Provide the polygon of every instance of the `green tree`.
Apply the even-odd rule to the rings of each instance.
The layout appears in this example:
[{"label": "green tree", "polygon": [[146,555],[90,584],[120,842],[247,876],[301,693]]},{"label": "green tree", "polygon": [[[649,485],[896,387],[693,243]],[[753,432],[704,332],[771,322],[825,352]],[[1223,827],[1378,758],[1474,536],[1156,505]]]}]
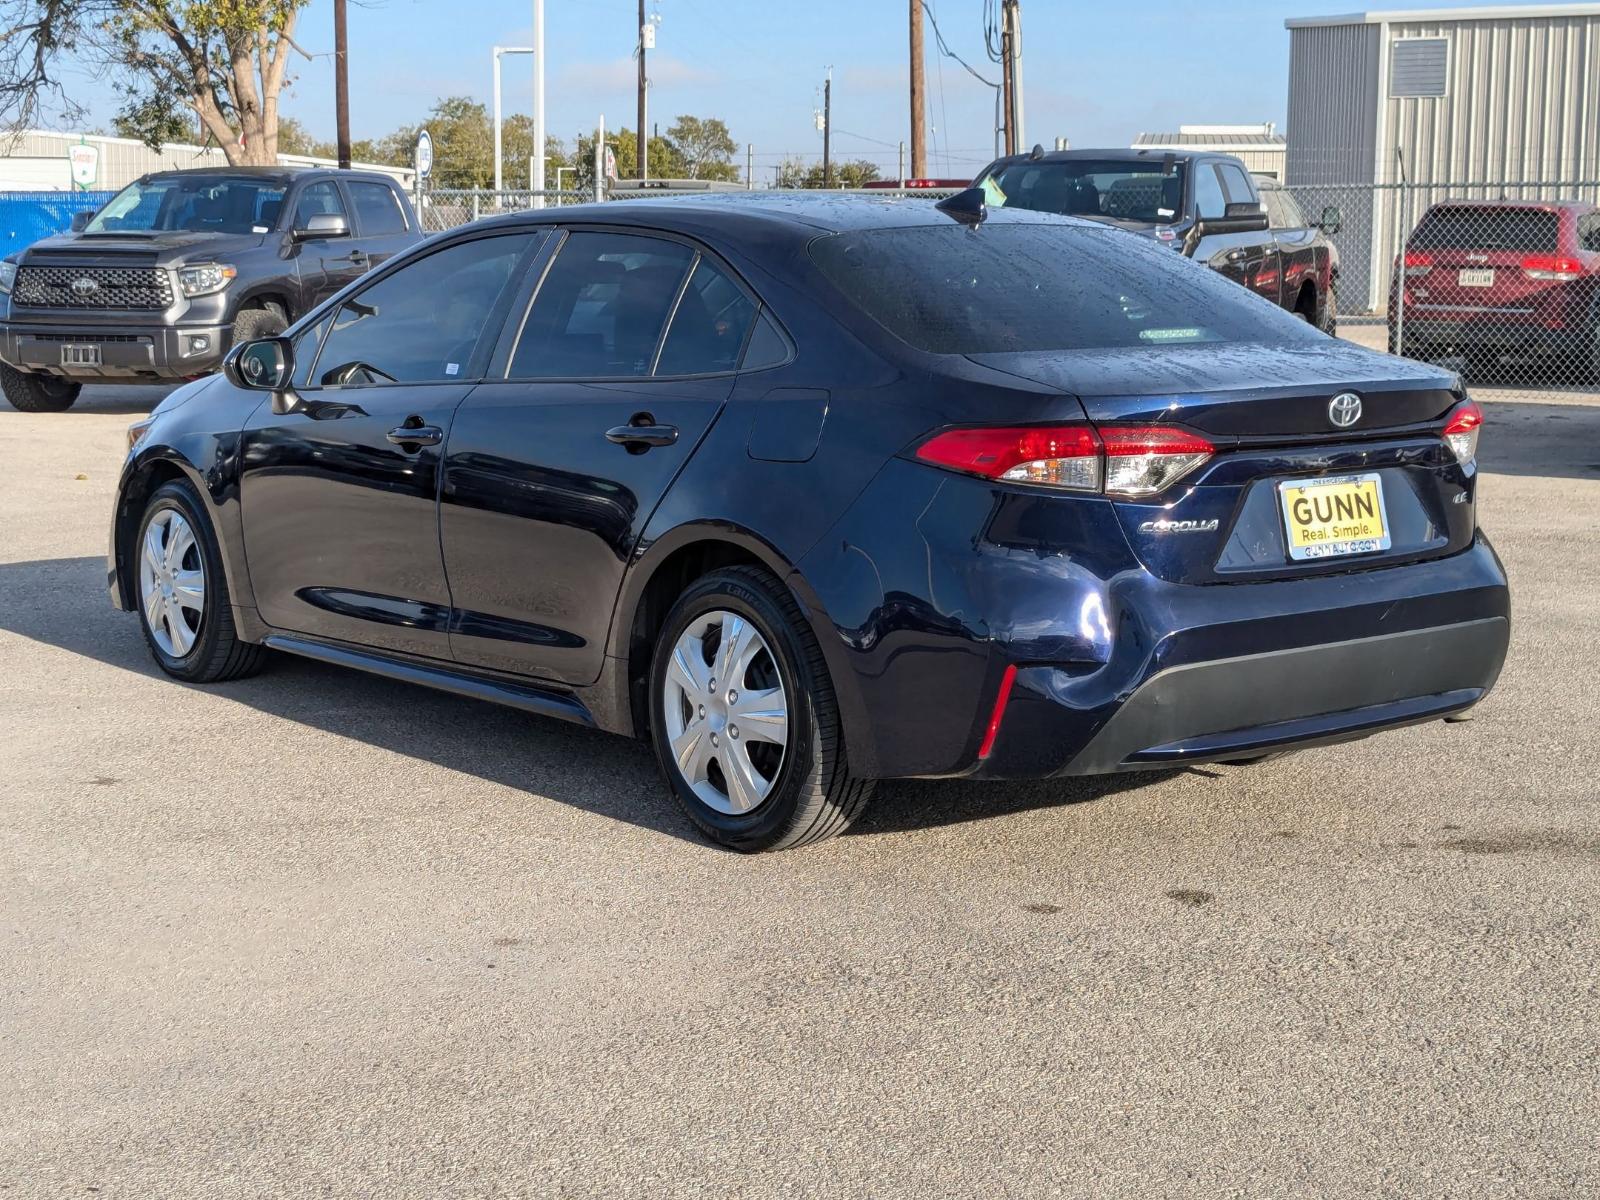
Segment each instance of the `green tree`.
[{"label": "green tree", "polygon": [[303,155],[315,157],[333,158],[337,157],[337,148],[334,143],[317,139],[302,122],[295,118],[284,116],[279,119],[278,146],[280,153]]},{"label": "green tree", "polygon": [[195,115],[232,164],[274,164],[279,133],[278,97],[286,83],[295,19],[308,0],[0,0],[0,124],[15,128],[34,123],[43,111],[58,110],[64,117],[81,115],[82,107],[69,96],[63,70],[85,61],[124,98],[119,125],[156,147],[190,114]]},{"label": "green tree", "polygon": [[667,131],[667,136],[679,152],[684,168],[686,178],[732,181],[738,179],[738,171],[732,159],[738,147],[722,119],[680,115]]},{"label": "green tree", "polygon": [[141,101],[113,117],[112,126],[116,136],[141,140],[150,143],[156,148],[169,143],[189,143],[196,139],[196,125],[181,112],[171,110],[159,102],[153,105]]},{"label": "green tree", "polygon": [[[821,161],[808,162],[794,156],[779,161],[777,186],[781,188],[806,188],[819,189],[824,187],[823,168]],[[831,164],[831,187],[858,188],[881,177],[877,166],[868,160],[851,160]]]},{"label": "green tree", "polygon": [[[671,137],[651,137],[649,144],[649,172],[651,178],[686,178],[687,166],[680,150]],[[606,133],[606,142],[614,151],[617,167],[617,188],[625,188],[637,179],[637,139],[634,131],[623,127]],[[592,186],[592,173],[594,137],[591,133],[579,137],[574,154],[574,163],[580,188]]]}]

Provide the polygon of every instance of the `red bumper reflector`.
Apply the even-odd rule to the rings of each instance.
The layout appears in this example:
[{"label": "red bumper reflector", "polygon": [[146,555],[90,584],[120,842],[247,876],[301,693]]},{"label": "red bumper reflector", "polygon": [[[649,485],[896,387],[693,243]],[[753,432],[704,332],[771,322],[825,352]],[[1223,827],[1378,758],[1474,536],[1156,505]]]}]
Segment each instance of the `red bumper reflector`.
[{"label": "red bumper reflector", "polygon": [[1008,665],[1001,679],[994,706],[978,755],[979,760],[988,758],[992,752],[1014,681],[1017,669],[1015,665]]}]

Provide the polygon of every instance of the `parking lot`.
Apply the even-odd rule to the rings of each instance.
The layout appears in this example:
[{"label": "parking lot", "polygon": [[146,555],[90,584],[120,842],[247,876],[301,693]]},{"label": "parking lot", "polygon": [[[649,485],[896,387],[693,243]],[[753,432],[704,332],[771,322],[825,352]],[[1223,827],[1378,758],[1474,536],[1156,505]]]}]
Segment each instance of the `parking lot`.
[{"label": "parking lot", "polygon": [[744,858],[704,845],[672,806],[644,745],[303,661],[282,659],[258,678],[212,688],[184,688],[157,674],[132,615],[112,611],[103,586],[105,529],[127,424],[160,393],[92,388],[71,412],[30,417],[0,406],[0,713],[1,764],[0,1189],[7,1196],[607,1195],[1092,1196],[1574,1196],[1600,1193],[1600,954],[1595,647],[1600,640],[1600,400],[1591,392],[1487,399],[1480,514],[1513,579],[1514,641],[1500,686],[1467,723],[1432,724],[1254,766],[1031,785],[888,783],[852,835],[798,853]]}]

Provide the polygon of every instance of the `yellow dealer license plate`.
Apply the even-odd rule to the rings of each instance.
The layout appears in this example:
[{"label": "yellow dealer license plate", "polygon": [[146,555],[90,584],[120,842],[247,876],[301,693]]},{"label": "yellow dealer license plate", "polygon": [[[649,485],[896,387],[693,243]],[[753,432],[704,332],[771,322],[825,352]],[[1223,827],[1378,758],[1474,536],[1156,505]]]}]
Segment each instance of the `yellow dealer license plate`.
[{"label": "yellow dealer license plate", "polygon": [[1374,473],[1305,480],[1284,481],[1278,485],[1289,553],[1292,560],[1316,559],[1386,550],[1392,545],[1386,521],[1381,478]]}]

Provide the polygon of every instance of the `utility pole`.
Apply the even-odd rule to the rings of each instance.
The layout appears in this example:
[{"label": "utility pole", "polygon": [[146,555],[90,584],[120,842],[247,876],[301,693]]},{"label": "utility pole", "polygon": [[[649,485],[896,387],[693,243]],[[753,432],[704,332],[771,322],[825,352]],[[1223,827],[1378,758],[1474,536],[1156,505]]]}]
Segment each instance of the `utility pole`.
[{"label": "utility pole", "polygon": [[823,189],[831,187],[831,158],[830,154],[831,134],[831,66],[824,84],[823,137]]},{"label": "utility pole", "polygon": [[1021,55],[1020,0],[1002,0],[1003,85],[1005,92],[1005,115],[1007,154],[1021,153],[1025,142]]},{"label": "utility pole", "polygon": [[910,123],[911,175],[915,178],[925,178],[927,173],[924,136],[925,128],[923,22],[922,0],[910,0]]},{"label": "utility pole", "polygon": [[747,143],[746,168],[746,184],[747,190],[754,190],[754,185],[753,173],[754,167],[753,159],[754,155],[753,143]]},{"label": "utility pole", "polygon": [[653,40],[653,27],[647,20],[644,0],[639,0],[638,7],[639,38],[638,42],[637,125],[637,178],[641,181],[648,179],[647,96],[646,52]]},{"label": "utility pole", "polygon": [[346,0],[334,0],[333,6],[335,50],[336,134],[338,166],[343,169],[350,168],[352,154],[349,121],[348,79],[348,45],[346,11]]}]

